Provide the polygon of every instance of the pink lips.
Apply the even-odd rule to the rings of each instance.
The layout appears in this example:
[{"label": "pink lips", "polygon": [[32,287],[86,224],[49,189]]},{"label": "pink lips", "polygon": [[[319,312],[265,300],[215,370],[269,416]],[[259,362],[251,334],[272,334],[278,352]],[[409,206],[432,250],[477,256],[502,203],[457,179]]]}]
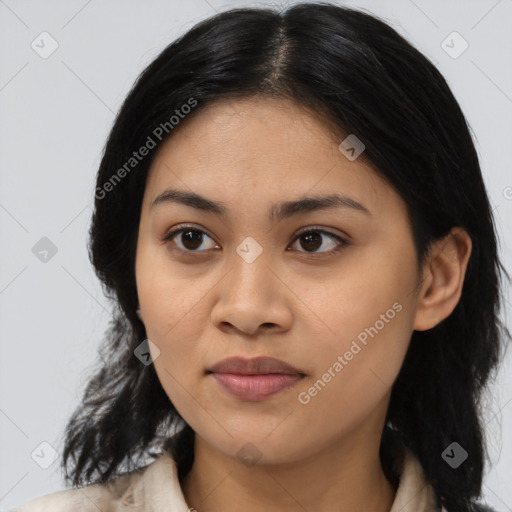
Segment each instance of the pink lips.
[{"label": "pink lips", "polygon": [[212,367],[209,372],[224,389],[237,398],[252,401],[261,401],[291,387],[305,376],[299,370],[277,359],[266,357],[247,359],[235,357],[221,361]]}]

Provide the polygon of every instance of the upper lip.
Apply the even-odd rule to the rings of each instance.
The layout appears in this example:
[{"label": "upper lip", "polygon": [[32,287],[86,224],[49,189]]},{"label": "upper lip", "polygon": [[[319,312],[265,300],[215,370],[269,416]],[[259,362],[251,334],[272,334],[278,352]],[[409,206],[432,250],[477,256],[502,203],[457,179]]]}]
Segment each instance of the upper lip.
[{"label": "upper lip", "polygon": [[290,365],[280,360],[269,357],[258,357],[249,359],[241,357],[232,357],[220,361],[211,367],[207,372],[214,373],[227,373],[243,375],[280,374],[298,374],[305,375],[301,371]]}]

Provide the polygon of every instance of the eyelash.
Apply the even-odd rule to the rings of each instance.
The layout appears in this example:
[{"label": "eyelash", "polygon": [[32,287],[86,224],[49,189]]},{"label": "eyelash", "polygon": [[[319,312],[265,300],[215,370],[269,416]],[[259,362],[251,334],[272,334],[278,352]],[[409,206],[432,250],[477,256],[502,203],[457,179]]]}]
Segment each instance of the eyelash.
[{"label": "eyelash", "polygon": [[[297,251],[303,254],[309,255],[313,255],[316,257],[326,257],[337,253],[350,244],[347,240],[329,231],[325,230],[318,226],[311,226],[313,227],[306,228],[297,234],[293,240],[291,246],[302,236],[313,233],[321,233],[333,238],[339,242],[338,246],[336,248],[329,251],[317,252]],[[185,231],[190,230],[203,234],[210,238],[212,238],[204,231],[192,225],[179,225],[177,228],[165,234],[161,242],[168,242],[177,235]],[[195,253],[200,254],[208,251],[201,250],[185,250],[178,247],[172,249],[188,255],[194,255]]]}]

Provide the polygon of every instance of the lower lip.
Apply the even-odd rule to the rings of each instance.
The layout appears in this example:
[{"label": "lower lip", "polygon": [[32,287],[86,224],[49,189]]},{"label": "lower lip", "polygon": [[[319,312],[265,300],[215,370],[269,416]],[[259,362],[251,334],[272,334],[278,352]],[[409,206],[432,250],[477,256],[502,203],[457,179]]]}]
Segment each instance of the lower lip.
[{"label": "lower lip", "polygon": [[302,379],[303,375],[297,374],[270,374],[246,375],[223,373],[211,373],[217,382],[228,392],[238,398],[253,401],[260,401],[275,395],[280,392],[290,388]]}]

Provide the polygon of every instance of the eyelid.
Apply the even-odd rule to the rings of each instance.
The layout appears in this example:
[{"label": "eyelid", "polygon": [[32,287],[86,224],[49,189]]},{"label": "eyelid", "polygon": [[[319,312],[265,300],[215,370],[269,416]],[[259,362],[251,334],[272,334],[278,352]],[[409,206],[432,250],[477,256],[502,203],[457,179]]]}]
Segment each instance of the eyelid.
[{"label": "eyelid", "polygon": [[348,235],[341,235],[329,230],[322,226],[316,225],[312,225],[314,226],[309,226],[300,230],[295,236],[294,241],[298,237],[306,233],[313,232],[319,232],[327,234],[339,239],[347,243],[349,243],[348,239]]},{"label": "eyelid", "polygon": [[[183,231],[187,229],[194,230],[202,233],[214,240],[214,237],[209,234],[204,228],[197,226],[193,224],[188,224],[179,224],[173,227],[166,231],[164,235],[161,239],[162,242],[167,241],[171,238],[175,236],[178,232]],[[193,251],[188,251],[191,252]]]}]

